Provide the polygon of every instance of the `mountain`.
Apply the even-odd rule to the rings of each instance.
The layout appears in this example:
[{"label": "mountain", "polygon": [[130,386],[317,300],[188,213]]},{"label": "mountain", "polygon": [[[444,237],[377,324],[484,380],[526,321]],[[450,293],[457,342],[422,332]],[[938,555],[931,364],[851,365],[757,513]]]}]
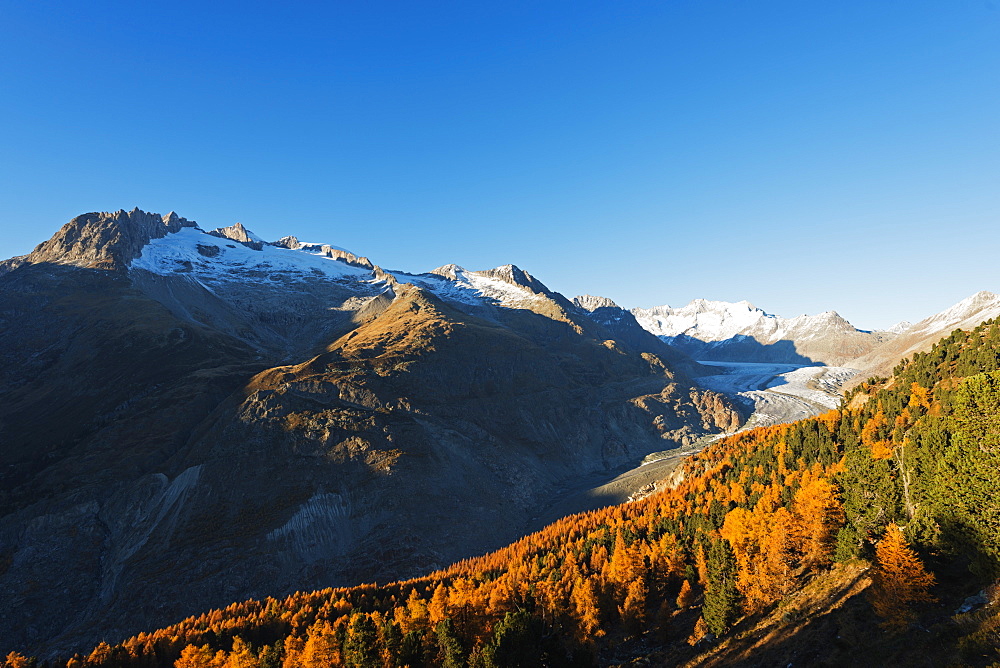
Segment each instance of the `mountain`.
[{"label": "mountain", "polygon": [[645,329],[630,311],[624,309],[608,298],[590,295],[583,295],[573,298],[573,304],[586,313],[590,318],[604,327],[616,340],[638,351],[654,354],[669,362],[672,368],[684,371],[688,376],[697,377],[714,373],[715,371],[699,364],[677,347],[668,344]]},{"label": "mountain", "polygon": [[745,301],[734,303],[697,299],[683,307],[658,306],[646,309],[636,308],[631,311],[640,325],[666,342],[679,348],[694,359],[710,361],[759,362],[802,364],[817,363],[842,367],[851,360],[869,352],[895,335],[890,332],[867,332],[856,328],[833,310],[816,315],[803,315],[788,319],[769,314]]},{"label": "mountain", "polygon": [[899,362],[919,352],[926,352],[943,336],[957,329],[968,330],[987,320],[1000,317],[1000,295],[985,291],[981,291],[944,310],[902,330],[897,337],[852,361],[850,365],[862,372],[846,384],[853,387],[871,376],[888,377]]},{"label": "mountain", "polygon": [[849,407],[792,423],[752,429],[716,441],[688,459],[657,491],[637,501],[566,517],[495,552],[410,580],[296,593],[280,598],[237,602],[134,637],[117,646],[102,645],[70,661],[111,668],[208,665],[273,666],[719,666],[996,666],[1000,617],[1000,497],[1000,323],[992,321],[969,331],[956,331],[896,368],[891,379],[867,383],[849,394]]},{"label": "mountain", "polygon": [[6,605],[0,607],[0,654],[15,649],[45,656],[155,628],[234,600],[326,587],[411,577],[503,545],[521,536],[533,517],[581,479],[739,425],[741,416],[724,396],[696,388],[683,368],[694,364],[634,328],[617,330],[513,265],[472,272],[453,264],[422,275],[386,270],[344,248],[287,237],[269,244],[239,224],[207,232],[175,214],[161,216],[137,210],[79,215],[28,255],[0,263],[0,581]]}]

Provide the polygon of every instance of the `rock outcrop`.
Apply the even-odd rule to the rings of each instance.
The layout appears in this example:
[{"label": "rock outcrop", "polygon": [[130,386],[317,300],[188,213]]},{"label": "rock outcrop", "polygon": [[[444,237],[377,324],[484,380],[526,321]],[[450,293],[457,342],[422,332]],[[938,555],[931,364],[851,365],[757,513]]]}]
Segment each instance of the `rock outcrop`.
[{"label": "rock outcrop", "polygon": [[197,227],[196,223],[177,216],[172,212],[163,216],[144,212],[136,208],[128,212],[121,210],[111,213],[88,213],[75,218],[61,228],[52,238],[36,247],[29,255],[16,258],[7,268],[11,269],[27,264],[50,264],[71,265],[84,268],[118,271],[124,270],[132,260],[140,256],[143,247],[154,239],[162,238],[185,227]]},{"label": "rock outcrop", "polygon": [[233,225],[226,227],[216,229],[208,232],[210,235],[235,241],[253,250],[261,251],[265,242],[252,234],[240,223],[238,222]]}]

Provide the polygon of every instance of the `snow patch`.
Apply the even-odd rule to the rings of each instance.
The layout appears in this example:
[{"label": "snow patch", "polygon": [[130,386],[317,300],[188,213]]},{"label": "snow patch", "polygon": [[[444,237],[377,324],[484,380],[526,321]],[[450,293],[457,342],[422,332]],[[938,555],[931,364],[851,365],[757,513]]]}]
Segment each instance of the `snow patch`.
[{"label": "snow patch", "polygon": [[[517,307],[531,301],[541,300],[545,298],[525,288],[501,280],[483,275],[479,272],[468,271],[456,265],[447,265],[436,270],[439,274],[426,274],[418,276],[406,275],[405,280],[431,292],[444,300],[473,305],[481,305],[485,302],[508,307]],[[405,277],[397,277],[402,281]]]},{"label": "snow patch", "polygon": [[152,241],[143,248],[141,256],[132,261],[131,268],[143,269],[159,275],[190,274],[207,283],[232,281],[285,279],[300,280],[320,278],[366,280],[371,278],[371,272],[322,255],[309,245],[305,249],[293,250],[266,244],[258,251],[228,239],[216,237],[194,228],[183,228],[177,232]]}]

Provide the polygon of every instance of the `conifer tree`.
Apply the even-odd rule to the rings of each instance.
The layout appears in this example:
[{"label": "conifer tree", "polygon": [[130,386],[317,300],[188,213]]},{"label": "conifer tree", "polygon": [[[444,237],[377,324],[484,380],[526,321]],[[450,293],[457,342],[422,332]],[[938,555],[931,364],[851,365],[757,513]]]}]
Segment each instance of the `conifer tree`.
[{"label": "conifer tree", "polygon": [[544,633],[540,621],[524,610],[506,614],[503,619],[497,624],[492,641],[485,646],[482,655],[483,668],[503,668],[516,666],[520,668],[542,668],[545,664],[542,650]]},{"label": "conifer tree", "polygon": [[575,581],[571,596],[574,616],[577,622],[577,640],[582,643],[589,643],[595,638],[604,634],[600,627],[601,623],[597,597],[591,579],[584,579],[578,576]]},{"label": "conifer tree", "polygon": [[318,623],[309,628],[301,657],[301,665],[305,668],[327,668],[339,661],[339,653],[334,632],[327,623]]},{"label": "conifer tree", "polygon": [[633,634],[638,633],[646,623],[646,602],[648,594],[648,588],[643,578],[639,577],[628,586],[626,597],[619,610],[622,621],[626,629]]},{"label": "conifer tree", "polygon": [[6,657],[3,666],[6,668],[29,668],[32,664],[33,660],[15,651],[11,651]]},{"label": "conifer tree", "polygon": [[708,583],[704,598],[703,617],[710,631],[717,636],[722,635],[735,620],[739,612],[738,593],[736,582],[736,562],[728,541],[721,539],[712,542],[707,559]]},{"label": "conifer tree", "polygon": [[883,626],[893,629],[902,629],[914,619],[912,604],[920,602],[929,602],[934,600],[928,591],[935,582],[935,577],[926,570],[916,553],[908,547],[902,532],[896,524],[892,523],[887,527],[885,535],[876,547],[876,566],[873,573],[873,586],[870,597],[871,602],[877,614],[884,619]]},{"label": "conifer tree", "polygon": [[444,619],[436,625],[435,632],[438,651],[436,659],[437,664],[443,668],[462,668],[465,663],[464,651],[460,642],[455,633],[450,619]]},{"label": "conifer tree", "polygon": [[346,665],[352,668],[378,668],[381,664],[381,660],[377,627],[368,614],[357,613],[352,616],[346,639],[344,643],[344,658]]},{"label": "conifer tree", "polygon": [[682,581],[680,590],[676,600],[677,609],[683,610],[693,605],[696,597],[689,580],[686,579]]},{"label": "conifer tree", "polygon": [[938,470],[936,495],[941,522],[946,528],[948,538],[962,549],[974,555],[973,568],[980,576],[992,578],[1000,574],[1000,501],[996,495],[1000,485],[1000,371],[968,377],[957,389],[955,399],[955,419],[957,426],[954,442],[947,450]]},{"label": "conifer tree", "polygon": [[214,654],[208,644],[197,646],[189,643],[181,652],[180,656],[174,663],[175,668],[208,668],[212,666]]},{"label": "conifer tree", "polygon": [[447,586],[441,583],[435,589],[430,602],[428,603],[427,608],[429,622],[432,627],[437,628],[438,624],[448,616],[449,590]]},{"label": "conifer tree", "polygon": [[256,655],[252,650],[249,645],[238,636],[233,639],[233,645],[222,668],[259,668],[259,663]]},{"label": "conifer tree", "polygon": [[694,646],[709,633],[709,628],[704,618],[703,617],[699,617],[694,627],[692,634],[688,637],[687,642],[689,645]]}]

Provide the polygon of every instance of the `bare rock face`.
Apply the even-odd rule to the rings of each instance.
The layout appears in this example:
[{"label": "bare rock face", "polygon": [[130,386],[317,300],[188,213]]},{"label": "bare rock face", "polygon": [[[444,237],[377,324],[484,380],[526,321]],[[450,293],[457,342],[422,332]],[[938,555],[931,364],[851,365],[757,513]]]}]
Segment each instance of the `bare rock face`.
[{"label": "bare rock face", "polygon": [[296,250],[300,248],[300,242],[296,236],[289,235],[281,238],[278,241],[272,242],[272,245],[285,248],[292,250]]},{"label": "bare rock face", "polygon": [[310,244],[300,242],[296,236],[286,236],[273,243],[273,245],[294,250],[303,250],[341,261],[348,265],[373,270],[375,266],[368,258],[355,255],[349,251],[324,244]]},{"label": "bare rock face", "polygon": [[586,314],[588,318],[603,326],[614,340],[622,343],[642,353],[654,354],[667,361],[671,368],[681,371],[692,378],[713,372],[696,362],[681,349],[667,344],[643,328],[632,313],[620,307],[610,298],[590,295],[584,295],[573,298],[573,304]]},{"label": "bare rock face", "polygon": [[431,271],[430,274],[441,276],[447,279],[454,281],[458,280],[459,274],[466,271],[464,268],[454,264],[446,264]]},{"label": "bare rock face", "polygon": [[121,271],[127,267],[130,261],[138,257],[143,247],[153,239],[161,238],[184,227],[197,227],[196,223],[179,217],[172,212],[163,216],[134,209],[128,212],[121,210],[111,213],[89,213],[74,218],[49,240],[39,245],[31,254],[18,259],[18,265],[47,263],[52,264],[66,264],[84,268]]},{"label": "bare rock face", "polygon": [[458,267],[448,276],[389,273],[353,254],[292,239],[247,249],[252,233],[236,225],[209,236],[178,217],[121,212],[80,216],[0,279],[0,589],[10,604],[0,607],[0,657],[11,649],[44,656],[111,641],[234,601],[309,589],[414,576],[510,542],[522,534],[541,504],[569,481],[734,427],[741,415],[720,395],[695,388],[666,345],[650,335],[636,339],[585,312],[514,266],[468,276]]},{"label": "bare rock face", "polygon": [[220,238],[226,238],[242,244],[254,250],[262,250],[264,242],[250,233],[241,223],[238,222],[233,225],[213,230],[207,233]]},{"label": "bare rock face", "polygon": [[503,281],[512,285],[519,286],[540,294],[550,294],[548,288],[525,271],[512,264],[508,264],[493,269],[475,272],[472,272],[478,275]]},{"label": "bare rock face", "polygon": [[612,299],[604,297],[589,295],[582,295],[574,298],[573,303],[577,306],[587,311],[592,312],[602,308],[613,309],[621,309]]}]

